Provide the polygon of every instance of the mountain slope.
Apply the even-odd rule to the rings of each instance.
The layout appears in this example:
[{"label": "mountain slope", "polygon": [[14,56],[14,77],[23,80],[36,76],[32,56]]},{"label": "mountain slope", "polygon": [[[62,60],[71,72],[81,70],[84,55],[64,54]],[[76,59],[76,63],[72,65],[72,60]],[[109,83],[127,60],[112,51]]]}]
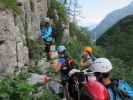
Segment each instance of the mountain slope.
[{"label": "mountain slope", "polygon": [[132,15],[133,15],[133,2],[131,2],[128,6],[121,9],[115,11],[109,14],[96,28],[91,31],[91,36],[93,40],[97,39],[105,32],[111,27],[119,21],[127,16]]},{"label": "mountain slope", "polygon": [[126,64],[132,66],[133,64],[133,60],[132,62],[133,56],[133,52],[132,54],[133,48],[133,33],[132,35],[133,31],[133,15],[131,16],[129,16],[125,18],[120,21],[106,32],[102,37],[97,40],[97,44],[102,46],[106,49],[107,53],[107,56],[111,57],[112,56],[118,58],[119,58],[125,61]]}]

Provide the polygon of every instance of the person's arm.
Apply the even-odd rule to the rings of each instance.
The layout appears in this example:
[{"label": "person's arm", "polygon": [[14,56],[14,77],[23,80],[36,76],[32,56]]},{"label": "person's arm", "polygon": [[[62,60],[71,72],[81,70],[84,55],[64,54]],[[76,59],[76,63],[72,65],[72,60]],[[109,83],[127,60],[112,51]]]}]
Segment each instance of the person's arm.
[{"label": "person's arm", "polygon": [[61,64],[57,61],[59,60],[56,60],[52,62],[51,65],[53,69],[55,72],[59,72],[61,68]]},{"label": "person's arm", "polygon": [[41,37],[44,38],[44,27],[42,27],[40,31],[41,31]]},{"label": "person's arm", "polygon": [[84,66],[84,63],[82,58],[81,57],[80,64],[81,67]]},{"label": "person's arm", "polygon": [[61,69],[62,64],[61,66],[61,64],[57,63],[55,70],[55,72],[59,72]]},{"label": "person's arm", "polygon": [[53,68],[55,72],[59,72],[61,69],[61,68],[65,62],[65,60],[64,59],[60,59],[55,61],[54,62],[52,65]]}]

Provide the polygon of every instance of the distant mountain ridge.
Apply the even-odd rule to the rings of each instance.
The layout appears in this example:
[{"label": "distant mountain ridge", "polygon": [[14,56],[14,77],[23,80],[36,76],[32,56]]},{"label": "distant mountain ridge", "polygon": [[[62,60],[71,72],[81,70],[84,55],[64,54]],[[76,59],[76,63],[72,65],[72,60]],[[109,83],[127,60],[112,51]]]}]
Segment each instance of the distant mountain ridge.
[{"label": "distant mountain ridge", "polygon": [[119,9],[115,11],[114,11],[108,15],[107,16],[98,26],[95,26],[97,27],[92,30],[91,31],[91,36],[92,40],[96,40],[100,37],[110,28],[114,25],[119,21],[124,18],[130,15],[133,15],[133,3],[132,1],[129,5],[121,9]]}]

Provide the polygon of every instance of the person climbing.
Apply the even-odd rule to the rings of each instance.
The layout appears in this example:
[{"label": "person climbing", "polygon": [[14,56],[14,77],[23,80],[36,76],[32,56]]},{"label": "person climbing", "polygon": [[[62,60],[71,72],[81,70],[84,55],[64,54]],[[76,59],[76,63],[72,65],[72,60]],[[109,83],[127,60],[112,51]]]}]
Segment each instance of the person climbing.
[{"label": "person climbing", "polygon": [[106,58],[97,58],[94,62],[90,67],[90,70],[95,73],[95,75],[98,81],[102,83],[106,88],[107,86],[108,92],[109,90],[110,100],[133,100],[133,90],[126,81],[117,79],[113,79],[111,76],[112,66],[111,62]]},{"label": "person climbing", "polygon": [[49,59],[49,54],[50,46],[52,43],[53,41],[54,43],[53,34],[53,29],[50,23],[50,20],[47,16],[46,19],[45,17],[41,23],[41,28],[40,26],[41,30],[41,35],[43,40],[45,44],[45,50],[47,54],[47,58]]},{"label": "person climbing", "polygon": [[72,64],[73,60],[66,54],[66,47],[62,45],[60,45],[57,49],[58,55],[58,59],[54,60],[53,65],[52,64],[53,69],[57,72],[60,72],[61,74],[61,79],[62,81],[66,79],[67,78],[67,74],[69,70],[70,70],[72,66],[68,65],[71,64]]},{"label": "person climbing", "polygon": [[59,57],[59,61],[58,64],[60,65],[60,69],[59,70],[61,73],[61,77],[62,79],[60,80],[65,81],[67,79],[68,73],[73,67],[72,63],[74,63],[74,60],[70,57],[68,55],[66,51],[66,47],[64,45],[60,45],[57,50],[58,52]]},{"label": "person climbing", "polygon": [[83,55],[81,57],[80,63],[81,69],[89,68],[90,66],[96,58],[94,57],[92,53],[93,51],[94,50],[90,47],[85,47],[83,51]]},{"label": "person climbing", "polygon": [[68,92],[67,85],[67,81],[69,77],[68,75],[69,71],[75,67],[75,62],[72,58],[67,55],[66,51],[66,47],[63,45],[61,45],[57,48],[59,59],[55,60],[55,61],[52,66],[56,72],[60,72],[60,73],[62,84],[64,88],[64,93],[66,98],[69,98],[68,94],[67,90]]}]

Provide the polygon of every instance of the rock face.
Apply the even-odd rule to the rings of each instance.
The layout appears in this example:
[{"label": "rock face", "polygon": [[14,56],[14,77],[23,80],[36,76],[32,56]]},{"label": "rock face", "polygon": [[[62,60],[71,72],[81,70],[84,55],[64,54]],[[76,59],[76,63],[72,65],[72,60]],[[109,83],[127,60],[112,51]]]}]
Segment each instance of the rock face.
[{"label": "rock face", "polygon": [[21,14],[17,16],[13,15],[14,14],[10,11],[6,9],[7,10],[0,10],[0,73],[12,73],[15,69],[16,67],[21,68],[29,63],[28,50],[27,46],[26,45],[26,37],[29,36],[29,38],[36,40],[40,35],[40,16],[46,16],[47,10],[47,0],[18,0],[17,3],[20,8],[21,12]]},{"label": "rock face", "polygon": [[121,20],[122,19],[130,15],[133,15],[133,2],[131,2],[128,6],[121,9],[115,11],[109,14],[96,28],[91,31],[91,38],[95,41],[96,40],[101,36],[110,28],[115,24]]},{"label": "rock face", "polygon": [[13,72],[15,67],[21,67],[25,65],[23,64],[28,64],[28,50],[26,46],[24,44],[24,35],[20,33],[19,29],[14,23],[14,19],[12,13],[8,11],[0,11],[0,42],[1,40],[0,49],[0,70],[1,74],[3,72]]},{"label": "rock face", "polygon": [[17,16],[15,19],[16,24],[19,28],[21,31],[21,33],[28,34],[28,35],[31,39],[35,39],[39,37],[40,33],[40,17],[45,16],[47,16],[47,0],[18,0],[18,5],[21,9],[21,15]]}]

